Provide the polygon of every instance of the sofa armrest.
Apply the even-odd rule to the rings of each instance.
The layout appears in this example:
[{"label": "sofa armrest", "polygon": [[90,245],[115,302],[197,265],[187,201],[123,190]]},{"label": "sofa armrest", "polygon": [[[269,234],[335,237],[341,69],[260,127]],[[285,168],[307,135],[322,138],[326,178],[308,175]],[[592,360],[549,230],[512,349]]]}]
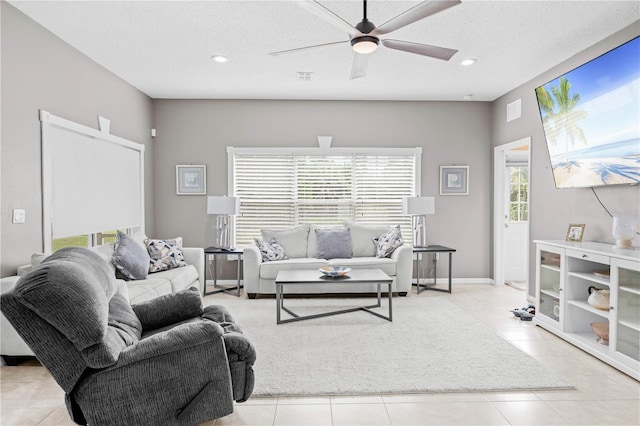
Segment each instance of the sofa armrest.
[{"label": "sofa armrest", "polygon": [[257,246],[252,245],[250,246],[246,246],[243,251],[243,273],[245,293],[250,293],[254,294],[259,292],[259,286],[260,280],[259,276],[260,266],[262,262],[262,254]]},{"label": "sofa armrest", "polygon": [[200,294],[203,294],[205,284],[204,279],[205,264],[204,253],[204,248],[188,247],[184,247],[183,252],[184,258],[186,263],[195,267],[198,273],[198,278],[200,290]]},{"label": "sofa armrest", "polygon": [[410,292],[412,287],[413,271],[413,247],[407,244],[403,244],[403,245],[395,249],[390,258],[396,262],[396,286],[395,290],[398,292]]}]

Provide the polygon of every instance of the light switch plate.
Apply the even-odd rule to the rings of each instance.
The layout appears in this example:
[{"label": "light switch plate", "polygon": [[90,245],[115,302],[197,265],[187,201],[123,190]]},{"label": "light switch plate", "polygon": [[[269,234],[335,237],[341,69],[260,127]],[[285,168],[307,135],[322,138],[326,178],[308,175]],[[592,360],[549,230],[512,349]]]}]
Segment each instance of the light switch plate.
[{"label": "light switch plate", "polygon": [[25,223],[26,217],[26,213],[25,209],[13,209],[12,214],[13,212],[12,219],[12,223],[17,224],[21,224]]}]

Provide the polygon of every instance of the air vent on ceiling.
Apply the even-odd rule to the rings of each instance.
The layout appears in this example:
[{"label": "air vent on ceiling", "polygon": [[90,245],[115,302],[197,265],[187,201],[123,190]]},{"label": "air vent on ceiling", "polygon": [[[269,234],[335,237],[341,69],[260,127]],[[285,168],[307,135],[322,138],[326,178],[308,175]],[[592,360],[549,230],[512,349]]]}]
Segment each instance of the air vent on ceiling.
[{"label": "air vent on ceiling", "polygon": [[297,72],[297,74],[298,80],[303,81],[311,81],[312,72]]}]

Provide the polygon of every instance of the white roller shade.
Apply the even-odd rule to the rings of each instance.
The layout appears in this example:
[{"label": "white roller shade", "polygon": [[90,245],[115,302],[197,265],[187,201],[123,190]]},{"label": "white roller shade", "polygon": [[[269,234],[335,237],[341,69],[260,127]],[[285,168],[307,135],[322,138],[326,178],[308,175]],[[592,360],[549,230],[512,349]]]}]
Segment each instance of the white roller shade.
[{"label": "white roller shade", "polygon": [[144,179],[143,166],[144,146],[112,135],[65,120],[42,111],[43,167],[45,226],[45,250],[49,239],[102,232],[107,230],[127,228],[144,228]]}]

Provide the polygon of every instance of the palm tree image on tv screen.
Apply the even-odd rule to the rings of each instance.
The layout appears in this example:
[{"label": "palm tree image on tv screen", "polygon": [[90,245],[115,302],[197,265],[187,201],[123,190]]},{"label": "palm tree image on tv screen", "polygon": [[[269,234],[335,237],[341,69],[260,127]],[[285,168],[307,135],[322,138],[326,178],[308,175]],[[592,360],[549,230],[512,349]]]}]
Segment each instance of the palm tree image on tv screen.
[{"label": "palm tree image on tv screen", "polygon": [[640,184],[640,59],[640,36],[535,89],[555,182],[557,188],[571,188],[623,184]]}]

